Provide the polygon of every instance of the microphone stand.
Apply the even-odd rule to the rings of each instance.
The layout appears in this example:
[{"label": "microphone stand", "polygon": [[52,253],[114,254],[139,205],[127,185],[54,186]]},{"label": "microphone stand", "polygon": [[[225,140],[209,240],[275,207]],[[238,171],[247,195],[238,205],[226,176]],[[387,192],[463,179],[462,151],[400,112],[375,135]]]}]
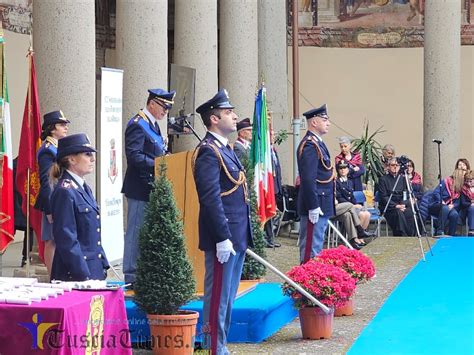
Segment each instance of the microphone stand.
[{"label": "microphone stand", "polygon": [[438,158],[438,174],[439,186],[441,186],[442,180],[441,163],[441,158],[440,147],[442,142],[440,141],[432,141],[437,144]]},{"label": "microphone stand", "polygon": [[200,137],[190,123],[190,122],[186,119],[185,118],[183,122],[186,127],[189,128],[194,135],[199,141],[200,142],[202,141],[201,137]]}]

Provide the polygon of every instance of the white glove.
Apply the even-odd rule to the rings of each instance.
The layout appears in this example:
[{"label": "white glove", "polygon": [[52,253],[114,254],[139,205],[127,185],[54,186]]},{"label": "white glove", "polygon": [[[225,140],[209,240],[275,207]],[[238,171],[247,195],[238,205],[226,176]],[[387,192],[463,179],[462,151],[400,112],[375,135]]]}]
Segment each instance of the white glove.
[{"label": "white glove", "polygon": [[216,244],[216,254],[218,261],[222,264],[228,261],[229,258],[231,253],[234,255],[236,255],[232,242],[228,239],[225,240],[221,242],[217,243]]},{"label": "white glove", "polygon": [[320,214],[321,215],[323,215],[323,213],[320,207],[318,207],[318,208],[310,210],[309,210],[308,214],[308,218],[309,220],[312,224],[316,224],[318,222]]}]

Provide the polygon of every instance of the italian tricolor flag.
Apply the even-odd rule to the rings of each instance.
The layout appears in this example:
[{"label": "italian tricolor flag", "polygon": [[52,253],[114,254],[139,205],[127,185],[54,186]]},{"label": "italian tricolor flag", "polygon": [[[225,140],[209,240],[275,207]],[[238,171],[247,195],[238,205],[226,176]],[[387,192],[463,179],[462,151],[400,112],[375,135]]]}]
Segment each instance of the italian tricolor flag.
[{"label": "italian tricolor flag", "polygon": [[[2,88],[0,98],[0,105],[1,109],[0,116],[1,135],[0,166],[0,244],[0,253],[4,252],[9,244],[14,240],[14,217],[13,172],[13,159],[12,154],[11,131],[10,110],[6,76],[4,55],[2,57]],[[0,44],[3,53],[3,39],[0,39]]]},{"label": "italian tricolor flag", "polygon": [[262,225],[269,219],[275,215],[276,211],[276,205],[274,191],[272,159],[272,145],[270,137],[270,126],[268,120],[266,97],[266,89],[262,85],[256,96],[254,113],[252,137],[251,152],[250,160],[251,164],[254,169],[254,191],[257,197],[258,211]]}]

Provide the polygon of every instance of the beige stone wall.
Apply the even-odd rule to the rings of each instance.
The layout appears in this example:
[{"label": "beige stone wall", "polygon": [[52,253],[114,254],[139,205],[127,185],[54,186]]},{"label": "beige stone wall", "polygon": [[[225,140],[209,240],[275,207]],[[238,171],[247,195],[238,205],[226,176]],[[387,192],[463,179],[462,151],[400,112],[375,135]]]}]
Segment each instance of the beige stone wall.
[{"label": "beige stone wall", "polygon": [[6,45],[6,50],[5,54],[6,60],[6,70],[8,81],[8,86],[10,99],[12,134],[12,142],[13,156],[16,157],[18,153],[19,139],[20,134],[25,102],[28,83],[28,62],[26,56],[29,46],[29,36],[8,31],[4,31],[4,37]]},{"label": "beige stone wall", "polygon": [[[422,170],[423,108],[423,48],[403,49],[352,49],[300,47],[300,114],[312,107],[327,103],[333,124],[325,140],[333,157],[338,153],[337,137],[344,135],[361,136],[364,121],[368,120],[371,131],[383,125],[386,132],[379,135],[378,139],[381,144],[391,143],[395,146],[397,155],[404,154],[413,159],[418,170]],[[473,124],[474,73],[473,64],[474,46],[463,46],[461,56],[461,155],[474,163]],[[289,68],[291,68],[291,46],[289,50]],[[447,166],[454,166],[454,162],[442,162]],[[291,173],[287,170],[283,173],[289,179]],[[288,85],[290,102],[292,87]],[[437,170],[437,160],[432,167]],[[288,110],[292,112],[291,102]],[[287,130],[291,129],[289,120]]]}]

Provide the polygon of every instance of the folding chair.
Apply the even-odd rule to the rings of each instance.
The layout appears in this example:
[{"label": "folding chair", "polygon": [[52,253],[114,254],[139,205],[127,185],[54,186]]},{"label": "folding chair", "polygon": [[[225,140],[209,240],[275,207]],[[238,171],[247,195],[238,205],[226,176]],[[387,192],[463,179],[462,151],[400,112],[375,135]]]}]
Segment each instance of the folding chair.
[{"label": "folding chair", "polygon": [[297,200],[297,191],[295,187],[290,185],[282,185],[282,196],[281,201],[277,201],[277,205],[280,212],[280,217],[277,223],[277,227],[276,231],[275,236],[279,236],[278,235],[282,226],[285,221],[285,224],[290,224],[299,220],[296,208]]},{"label": "folding chair", "polygon": [[368,210],[371,214],[370,222],[374,222],[377,224],[376,231],[377,237],[380,237],[381,233],[381,223],[385,223],[386,236],[388,236],[388,224],[384,216],[382,216],[380,211],[379,208],[379,204],[378,191],[377,191],[374,196],[374,200],[375,206],[374,208],[368,208]]}]

